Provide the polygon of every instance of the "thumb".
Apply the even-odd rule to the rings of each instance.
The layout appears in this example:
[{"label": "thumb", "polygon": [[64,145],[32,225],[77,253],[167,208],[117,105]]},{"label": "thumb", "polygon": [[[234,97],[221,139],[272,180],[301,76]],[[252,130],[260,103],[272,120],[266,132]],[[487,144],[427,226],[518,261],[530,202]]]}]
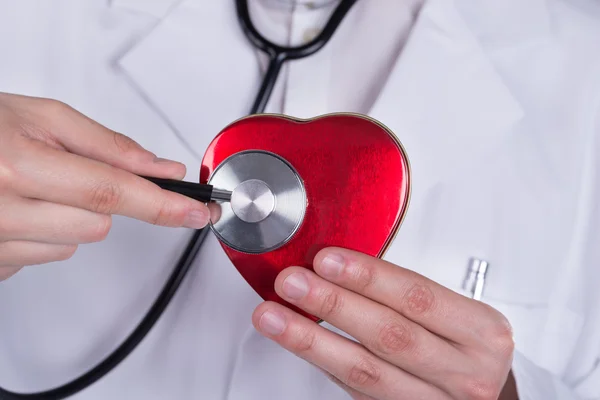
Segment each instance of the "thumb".
[{"label": "thumb", "polygon": [[82,114],[64,103],[52,100],[38,101],[37,109],[38,121],[46,129],[70,152],[88,158],[103,162],[118,168],[123,169],[138,175],[145,175],[164,178],[181,179],[186,175],[186,168],[184,164],[174,161],[160,158],[144,148],[134,140],[120,133],[111,130]]}]

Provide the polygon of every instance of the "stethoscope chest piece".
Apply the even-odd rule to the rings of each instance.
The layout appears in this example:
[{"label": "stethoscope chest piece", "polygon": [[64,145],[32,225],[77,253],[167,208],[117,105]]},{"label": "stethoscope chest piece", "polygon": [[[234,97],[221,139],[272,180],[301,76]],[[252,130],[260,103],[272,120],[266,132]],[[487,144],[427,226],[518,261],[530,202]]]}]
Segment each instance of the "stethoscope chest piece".
[{"label": "stethoscope chest piece", "polygon": [[234,154],[223,161],[214,171],[209,180],[209,184],[232,192],[231,202],[219,202],[211,204],[211,229],[223,244],[237,251],[253,254],[259,254],[275,250],[288,242],[301,226],[306,211],[307,201],[305,189],[302,180],[292,165],[278,155],[260,150],[249,150]]}]

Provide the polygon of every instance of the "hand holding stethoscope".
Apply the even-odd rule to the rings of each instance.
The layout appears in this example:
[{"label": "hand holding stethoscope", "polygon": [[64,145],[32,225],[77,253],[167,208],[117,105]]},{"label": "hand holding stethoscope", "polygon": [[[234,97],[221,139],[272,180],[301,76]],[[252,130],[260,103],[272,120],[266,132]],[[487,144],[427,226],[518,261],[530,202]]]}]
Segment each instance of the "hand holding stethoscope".
[{"label": "hand holding stethoscope", "polygon": [[64,104],[56,101],[0,93],[0,279],[9,277],[24,266],[67,259],[73,255],[78,245],[104,240],[111,227],[111,215],[117,214],[164,226],[185,226],[198,229],[208,224],[209,212],[205,204],[185,196],[161,189],[154,184],[136,175],[141,174],[181,180],[185,173],[185,166],[177,162],[158,158],[124,135],[111,131]]}]

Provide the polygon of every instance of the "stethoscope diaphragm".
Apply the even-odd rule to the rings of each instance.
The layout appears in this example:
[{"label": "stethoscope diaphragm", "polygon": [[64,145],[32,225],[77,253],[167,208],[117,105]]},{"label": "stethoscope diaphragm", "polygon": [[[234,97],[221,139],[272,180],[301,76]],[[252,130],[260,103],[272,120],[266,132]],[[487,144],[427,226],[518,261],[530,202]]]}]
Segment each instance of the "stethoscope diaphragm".
[{"label": "stethoscope diaphragm", "polygon": [[232,192],[230,202],[218,202],[210,204],[211,212],[211,229],[222,242],[233,249],[244,253],[259,254],[275,250],[288,242],[301,226],[306,211],[307,199],[303,181],[291,164],[276,154],[260,150],[250,150],[237,153],[224,160],[213,172],[208,183],[216,187]]}]

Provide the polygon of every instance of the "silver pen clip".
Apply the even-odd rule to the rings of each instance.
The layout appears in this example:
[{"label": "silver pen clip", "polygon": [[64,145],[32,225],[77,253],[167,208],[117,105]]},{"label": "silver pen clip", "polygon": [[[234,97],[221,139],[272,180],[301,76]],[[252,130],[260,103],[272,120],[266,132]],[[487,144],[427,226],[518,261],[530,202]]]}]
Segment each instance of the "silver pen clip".
[{"label": "silver pen clip", "polygon": [[462,286],[463,290],[468,291],[473,299],[477,300],[481,300],[486,282],[486,275],[489,268],[489,264],[487,261],[476,258],[470,258],[468,266],[467,273]]}]

